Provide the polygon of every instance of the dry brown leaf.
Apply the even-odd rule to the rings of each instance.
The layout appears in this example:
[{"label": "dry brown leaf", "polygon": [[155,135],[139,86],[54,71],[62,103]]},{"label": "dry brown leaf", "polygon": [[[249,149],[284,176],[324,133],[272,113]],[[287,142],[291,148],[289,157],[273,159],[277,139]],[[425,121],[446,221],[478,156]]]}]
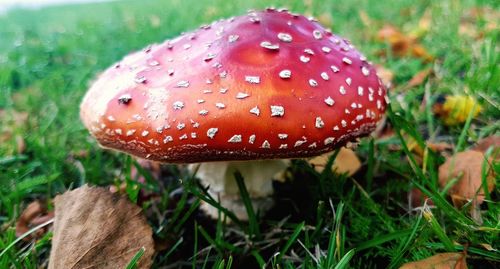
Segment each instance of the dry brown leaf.
[{"label": "dry brown leaf", "polygon": [[440,253],[425,259],[418,261],[407,263],[402,265],[399,269],[468,269],[464,253]]},{"label": "dry brown leaf", "polygon": [[[19,237],[27,232],[34,227],[44,223],[48,221],[54,217],[54,212],[47,212],[46,206],[40,201],[37,200],[32,202],[27,206],[18,219],[16,225],[16,236]],[[39,238],[43,236],[47,232],[50,227],[46,226],[31,234],[23,239],[25,241],[29,241],[35,238]]]},{"label": "dry brown leaf", "polygon": [[406,89],[407,89],[422,85],[423,83],[432,72],[432,70],[431,68],[427,68],[427,69],[422,70],[415,74],[406,85]]},{"label": "dry brown leaf", "polygon": [[385,86],[389,88],[392,84],[392,83],[394,76],[394,72],[380,65],[375,65],[375,68],[378,76],[382,81]]},{"label": "dry brown leaf", "polygon": [[55,197],[55,211],[54,234],[52,242],[52,249],[48,268],[125,268],[132,258],[142,248],[146,249],[143,255],[139,260],[137,268],[149,268],[152,263],[152,257],[154,253],[154,246],[151,229],[142,213],[141,209],[125,198],[111,193],[103,188],[84,186]]},{"label": "dry brown leaf", "polygon": [[408,193],[408,198],[409,208],[412,209],[423,206],[425,202],[428,205],[434,205],[433,201],[429,197],[424,194],[423,194],[421,190],[417,188],[412,188]]},{"label": "dry brown leaf", "polygon": [[[484,201],[485,196],[484,189],[482,186],[482,165],[485,160],[484,154],[478,151],[471,150],[467,151],[461,152],[445,160],[447,161],[439,167],[439,182],[441,187],[446,186],[451,179],[458,178],[458,181],[448,190],[448,194],[453,197],[453,201],[456,206],[460,206],[459,200],[469,201],[467,200],[473,200],[478,205]],[[486,168],[489,172],[486,178],[488,191],[491,192],[493,190],[495,182],[493,169],[487,165]]]},{"label": "dry brown leaf", "polygon": [[[359,159],[353,150],[343,147],[342,147],[339,152],[332,166],[332,171],[341,174],[347,173],[347,175],[351,176],[357,172],[361,168],[361,163]],[[323,171],[327,162],[329,158],[333,153],[327,153],[322,155],[315,157],[309,160],[309,163],[313,165],[316,171],[321,172]]]},{"label": "dry brown leaf", "polygon": [[[378,31],[377,35],[377,39],[382,42],[387,42],[390,46],[393,54],[398,57],[404,57],[410,55],[417,58],[420,58],[426,61],[431,61],[433,58],[427,51],[418,41],[416,38],[405,34],[393,25],[386,24]],[[385,52],[381,50],[380,54],[384,54]]]},{"label": "dry brown leaf", "polygon": [[477,143],[473,148],[472,146],[472,150],[480,151],[484,153],[492,146],[493,150],[492,156],[495,160],[500,158],[500,136],[493,135],[488,137],[484,138],[477,142]]}]

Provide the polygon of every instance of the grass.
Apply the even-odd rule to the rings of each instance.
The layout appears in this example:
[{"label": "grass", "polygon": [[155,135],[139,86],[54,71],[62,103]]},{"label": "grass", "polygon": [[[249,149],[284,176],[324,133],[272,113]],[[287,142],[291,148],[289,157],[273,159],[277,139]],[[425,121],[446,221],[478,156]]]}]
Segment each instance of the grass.
[{"label": "grass", "polygon": [[[424,0],[374,1],[271,1],[274,6],[286,6],[295,11],[320,17],[331,16],[333,31],[348,38],[373,61],[393,71],[395,76],[390,94],[393,102],[387,118],[396,134],[383,139],[363,138],[356,151],[363,162],[363,168],[352,177],[337,175],[328,170],[319,174],[304,160],[295,160],[290,168],[288,182],[275,184],[277,206],[264,216],[254,213],[250,222],[242,222],[218,204],[184,169],[174,166],[163,166],[161,180],[154,180],[147,170],[137,167],[147,182],[138,184],[130,175],[131,168],[137,165],[130,157],[98,148],[78,119],[79,102],[96,74],[130,52],[174,36],[216,19],[244,13],[249,8],[261,8],[270,5],[270,1],[172,0],[167,2],[147,0],[43,8],[39,10],[14,10],[0,17],[0,124],[0,251],[0,268],[36,268],[47,263],[50,247],[50,233],[37,240],[16,243],[15,228],[17,217],[31,200],[43,199],[49,207],[55,194],[86,184],[109,186],[127,182],[126,193],[143,207],[158,245],[163,246],[155,259],[154,268],[258,268],[396,268],[405,262],[419,260],[444,251],[466,251],[469,268],[494,268],[500,266],[500,257],[498,189],[494,190],[481,207],[482,224],[474,223],[467,210],[456,209],[437,183],[439,165],[444,161],[442,156],[426,147],[425,140],[446,142],[454,145],[457,151],[467,148],[480,139],[500,132],[500,72],[499,29],[487,30],[489,21],[483,17],[469,26],[477,33],[484,33],[478,39],[458,31],[473,8],[486,7],[498,13],[500,5],[495,1],[428,1]],[[432,62],[410,57],[395,57],[387,45],[372,38],[384,23],[390,23],[408,32],[418,28],[420,19],[427,11],[431,16],[431,27],[421,40],[422,44],[434,58]],[[430,109],[442,94],[465,94],[475,96],[484,108],[478,117],[470,116],[466,124],[447,128]],[[412,210],[408,209],[407,193],[416,187],[433,200],[435,207]],[[218,206],[234,224],[230,225],[223,219],[211,221],[197,209],[202,201]],[[435,75],[426,82],[409,90],[404,86],[417,72],[430,67]],[[426,153],[423,158],[416,156],[408,144],[414,140]],[[141,188],[156,198],[149,199],[141,194]],[[372,20],[369,26],[363,20],[363,12]],[[376,56],[380,50],[386,51],[386,58]],[[240,180],[239,186],[245,199],[244,183]],[[130,261],[131,269],[137,261]],[[497,175],[500,167],[495,163]]]}]

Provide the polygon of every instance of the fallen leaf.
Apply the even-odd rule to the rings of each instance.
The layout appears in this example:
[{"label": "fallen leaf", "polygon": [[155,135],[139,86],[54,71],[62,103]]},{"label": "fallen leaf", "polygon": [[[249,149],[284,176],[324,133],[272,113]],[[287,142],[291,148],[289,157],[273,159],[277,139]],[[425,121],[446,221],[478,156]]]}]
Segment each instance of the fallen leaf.
[{"label": "fallen leaf", "polygon": [[21,154],[25,151],[26,145],[23,136],[26,132],[24,130],[28,128],[27,126],[28,118],[28,113],[11,110],[4,110],[0,109],[0,144],[7,145],[5,155],[15,154],[13,153]]},{"label": "fallen leaf", "polygon": [[391,87],[394,76],[394,72],[380,65],[375,65],[376,72],[378,77],[381,79],[383,84],[388,88],[390,88]]},{"label": "fallen leaf", "polygon": [[493,135],[488,137],[484,138],[477,142],[475,146],[471,148],[473,149],[472,150],[480,151],[484,153],[491,147],[493,148],[493,152],[492,155],[493,159],[497,159],[500,158],[500,136]]},{"label": "fallen leaf", "polygon": [[432,68],[428,68],[421,71],[414,75],[406,85],[405,88],[407,89],[419,86],[423,84],[423,83],[429,76],[432,72]]},{"label": "fallen leaf", "polygon": [[479,244],[487,250],[489,251],[493,251],[497,252],[495,251],[498,251],[489,244],[483,243]]},{"label": "fallen leaf", "polygon": [[[351,176],[357,172],[361,167],[361,163],[354,151],[345,147],[342,147],[339,152],[332,166],[332,171],[333,171],[339,174],[343,174],[345,173],[349,176]],[[309,160],[309,163],[314,166],[315,170],[321,173],[323,171],[328,160],[333,153],[328,153],[315,157]]]},{"label": "fallen leaf", "polygon": [[433,107],[433,112],[437,115],[442,119],[444,124],[448,126],[452,126],[465,123],[465,122],[471,112],[473,118],[478,116],[482,109],[481,105],[477,101],[474,97],[470,96],[462,95],[448,95],[444,97],[444,102],[437,102]]},{"label": "fallen leaf", "polygon": [[[54,217],[54,212],[47,212],[47,207],[40,201],[37,200],[32,202],[27,206],[18,219],[16,225],[16,235],[18,238],[33,228],[48,221]],[[30,241],[34,239],[42,237],[49,229],[49,226],[46,226],[30,234],[22,240],[26,241]]]},{"label": "fallen leaf", "polygon": [[[481,204],[484,200],[485,196],[484,189],[482,186],[482,168],[485,157],[483,153],[478,151],[470,150],[458,153],[454,156],[448,158],[445,163],[439,167],[439,183],[441,187],[445,187],[451,179],[458,178],[457,182],[448,190],[448,194],[453,197],[453,201],[456,206],[461,206],[459,203],[460,200],[467,201],[473,200],[476,205]],[[488,165],[485,166],[488,171],[486,178],[488,193],[493,190],[495,182],[493,169]]]},{"label": "fallen leaf", "polygon": [[[378,31],[377,36],[377,40],[388,43],[390,46],[392,54],[398,57],[402,57],[411,56],[422,59],[428,62],[429,61],[433,60],[433,58],[421,44],[419,43],[417,38],[405,34],[393,25],[386,24]],[[384,55],[386,51],[382,51],[378,54]]]},{"label": "fallen leaf", "polygon": [[440,253],[425,259],[418,261],[406,263],[401,266],[400,269],[468,269],[464,253]]},{"label": "fallen leaf", "polygon": [[149,268],[152,263],[152,257],[154,253],[154,246],[151,229],[142,213],[141,209],[122,196],[111,193],[104,188],[96,187],[84,186],[55,197],[55,210],[54,233],[50,255],[49,268],[125,268],[135,255],[144,247],[144,253],[137,263],[137,268]]}]

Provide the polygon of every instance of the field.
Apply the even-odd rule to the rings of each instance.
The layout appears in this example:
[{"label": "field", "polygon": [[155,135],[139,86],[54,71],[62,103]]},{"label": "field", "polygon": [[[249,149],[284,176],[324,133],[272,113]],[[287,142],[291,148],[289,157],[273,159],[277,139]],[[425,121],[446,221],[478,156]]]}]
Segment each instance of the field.
[{"label": "field", "polygon": [[[28,240],[16,241],[16,223],[30,201],[39,201],[51,212],[55,195],[87,184],[122,189],[129,199],[141,206],[153,231],[156,251],[153,268],[378,268],[398,268],[404,263],[421,260],[443,252],[459,252],[470,268],[500,268],[500,212],[498,188],[488,189],[486,181],[498,182],[500,167],[494,148],[484,151],[485,157],[478,178],[484,201],[478,204],[470,201],[461,207],[447,194],[456,180],[445,186],[439,183],[439,166],[460,152],[472,149],[484,138],[498,136],[500,131],[500,4],[496,1],[440,1],[418,0],[379,1],[365,0],[343,1],[302,1],[144,0],[58,6],[32,10],[17,9],[0,16],[0,253],[0,268],[35,268],[47,266],[52,236],[50,231]],[[363,165],[351,176],[337,174],[328,169],[320,173],[306,160],[294,160],[288,170],[286,183],[274,183],[276,207],[265,215],[252,217],[249,222],[211,220],[198,209],[201,201],[210,199],[184,166],[166,165],[153,173],[138,166],[136,160],[125,154],[101,149],[79,120],[79,105],[88,87],[99,73],[129,53],[176,36],[218,19],[243,14],[249,9],[263,9],[271,4],[316,17],[335,33],[347,38],[375,64],[388,85],[391,102],[385,127],[375,136],[362,139],[354,150]],[[439,112],[439,107],[450,101],[449,97],[459,98],[454,107],[465,106],[460,116]],[[146,183],[135,182],[129,172],[136,169]]]}]

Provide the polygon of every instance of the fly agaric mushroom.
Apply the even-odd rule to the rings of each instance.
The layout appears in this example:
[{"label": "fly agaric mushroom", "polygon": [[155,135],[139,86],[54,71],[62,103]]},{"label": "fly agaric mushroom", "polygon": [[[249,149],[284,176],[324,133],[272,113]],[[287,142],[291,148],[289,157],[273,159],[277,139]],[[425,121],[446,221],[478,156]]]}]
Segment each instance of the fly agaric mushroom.
[{"label": "fly agaric mushroom", "polygon": [[[286,166],[278,159],[299,158],[313,156],[330,151],[373,130],[385,111],[387,102],[386,90],[370,63],[349,41],[330,32],[313,19],[283,10],[268,9],[260,12],[252,11],[245,15],[215,22],[171,40],[149,46],[144,50],[133,53],[105,71],[90,88],[81,105],[81,117],[85,125],[102,146],[122,151],[149,160],[171,163],[194,163],[203,162],[197,175],[215,197],[219,197],[223,206],[244,211],[243,203],[235,203],[239,196],[231,170],[242,170],[245,182],[256,209],[263,210],[269,207],[268,198],[272,193],[271,177]],[[245,213],[236,214],[245,218]]]}]

